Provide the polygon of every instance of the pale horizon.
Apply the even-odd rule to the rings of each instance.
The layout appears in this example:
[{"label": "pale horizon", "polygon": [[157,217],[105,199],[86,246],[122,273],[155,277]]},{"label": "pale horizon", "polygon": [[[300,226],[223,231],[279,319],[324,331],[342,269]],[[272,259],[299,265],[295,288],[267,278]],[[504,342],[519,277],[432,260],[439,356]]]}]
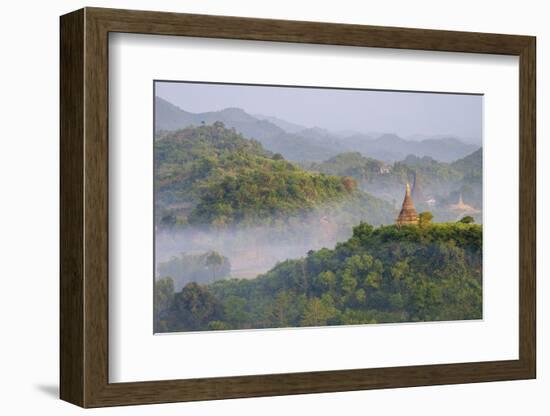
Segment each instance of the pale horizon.
[{"label": "pale horizon", "polygon": [[471,94],[387,91],[377,90],[357,90],[325,88],[201,83],[166,81],[155,81],[155,95],[188,112],[197,113],[220,111],[227,108],[239,108],[251,115],[273,117],[308,128],[318,127],[334,132],[348,131],[374,135],[388,133],[392,133],[409,140],[444,137],[455,137],[469,143],[482,144],[483,95]]}]

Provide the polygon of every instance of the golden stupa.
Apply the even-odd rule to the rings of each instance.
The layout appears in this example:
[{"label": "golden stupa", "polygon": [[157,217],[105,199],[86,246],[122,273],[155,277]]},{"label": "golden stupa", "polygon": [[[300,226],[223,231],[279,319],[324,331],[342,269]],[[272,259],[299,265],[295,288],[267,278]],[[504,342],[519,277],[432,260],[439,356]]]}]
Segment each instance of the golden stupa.
[{"label": "golden stupa", "polygon": [[397,218],[396,222],[399,226],[404,225],[418,225],[418,215],[416,210],[411,196],[411,192],[409,183],[407,183],[405,196],[399,216]]}]

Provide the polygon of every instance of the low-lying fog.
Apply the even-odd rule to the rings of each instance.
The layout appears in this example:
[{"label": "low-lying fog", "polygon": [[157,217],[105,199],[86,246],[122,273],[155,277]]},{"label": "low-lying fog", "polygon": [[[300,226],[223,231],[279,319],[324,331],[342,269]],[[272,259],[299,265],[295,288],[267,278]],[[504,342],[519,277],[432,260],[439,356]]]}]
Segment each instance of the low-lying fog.
[{"label": "low-lying fog", "polygon": [[[205,227],[187,227],[171,230],[157,230],[155,239],[156,273],[157,279],[171,273],[175,281],[177,290],[189,281],[199,281],[203,283],[220,278],[253,278],[268,271],[281,261],[300,258],[306,255],[308,251],[334,247],[338,241],[346,241],[351,236],[353,226],[358,224],[360,220],[328,211],[316,211],[306,216],[293,218],[274,224],[254,227],[236,226],[218,230]],[[206,270],[208,266],[205,260],[206,255],[212,252],[218,253],[229,261],[229,274],[225,276],[210,274]],[[204,279],[198,278],[196,273],[192,277],[180,268],[197,268],[198,261],[206,271]],[[176,263],[174,258],[186,257],[185,263]],[[173,265],[168,265],[171,260]]]}]

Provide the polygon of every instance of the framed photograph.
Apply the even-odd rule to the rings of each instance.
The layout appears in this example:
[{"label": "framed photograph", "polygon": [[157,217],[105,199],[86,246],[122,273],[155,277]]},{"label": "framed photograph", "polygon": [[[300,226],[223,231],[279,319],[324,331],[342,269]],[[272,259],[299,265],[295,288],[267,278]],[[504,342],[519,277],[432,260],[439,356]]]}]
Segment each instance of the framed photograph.
[{"label": "framed photograph", "polygon": [[61,213],[60,398],[83,407],[92,407],[526,379],[536,378],[535,287],[536,210],[535,147],[535,37],[91,8],[82,9],[61,17]]}]

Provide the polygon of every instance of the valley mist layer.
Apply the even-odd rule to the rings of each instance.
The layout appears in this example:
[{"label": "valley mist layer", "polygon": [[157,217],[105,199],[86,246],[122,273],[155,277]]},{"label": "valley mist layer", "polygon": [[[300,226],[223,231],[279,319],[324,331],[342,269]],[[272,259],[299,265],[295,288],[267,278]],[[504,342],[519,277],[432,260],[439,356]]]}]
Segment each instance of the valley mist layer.
[{"label": "valley mist layer", "polygon": [[[226,257],[232,265],[231,277],[253,277],[283,260],[302,256],[312,249],[331,246],[351,235],[352,227],[364,219],[374,224],[391,223],[396,214],[395,209],[388,203],[360,190],[354,178],[306,171],[278,155],[265,150],[260,143],[245,138],[233,129],[227,129],[222,122],[158,134],[155,143],[155,194],[156,260],[160,264],[180,255],[201,255],[214,252]],[[176,280],[178,286],[188,282],[189,278],[182,277]]]}]

